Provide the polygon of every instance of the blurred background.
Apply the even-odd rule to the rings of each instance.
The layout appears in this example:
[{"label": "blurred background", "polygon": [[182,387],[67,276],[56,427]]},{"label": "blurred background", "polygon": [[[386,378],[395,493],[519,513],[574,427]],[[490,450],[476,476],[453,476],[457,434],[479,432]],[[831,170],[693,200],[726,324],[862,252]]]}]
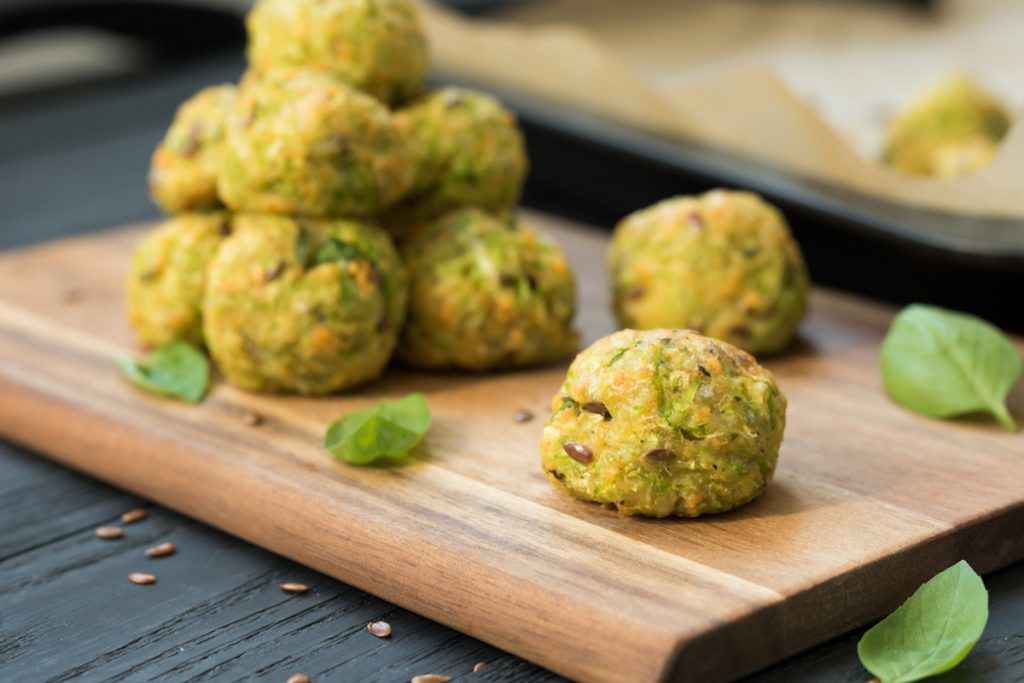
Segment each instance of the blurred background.
[{"label": "blurred background", "polygon": [[[149,156],[181,101],[206,84],[236,80],[244,68],[244,18],[248,0],[0,0],[0,248],[158,217],[145,189]],[[915,92],[953,71],[967,71],[1016,111],[1024,102],[1018,67],[1024,58],[1024,4],[1013,0],[634,0],[447,0],[446,9],[510,26],[579,28],[633,72],[664,89],[680,88],[737,64],[756,64],[772,69],[793,92],[866,159],[877,158],[886,121]],[[928,300],[974,311],[1019,327],[1022,322],[994,292],[1024,286],[1024,228],[1019,220],[942,215],[860,197],[698,144],[678,144],[579,115],[569,107],[554,108],[497,88],[522,119],[534,163],[525,204],[608,227],[627,212],[666,196],[724,184],[750,186],[780,204],[792,221],[818,281],[892,301]],[[460,81],[447,45],[446,62],[434,82]],[[864,261],[850,259],[852,251],[872,256],[872,278],[864,279]],[[748,135],[759,134],[754,121]]]}]

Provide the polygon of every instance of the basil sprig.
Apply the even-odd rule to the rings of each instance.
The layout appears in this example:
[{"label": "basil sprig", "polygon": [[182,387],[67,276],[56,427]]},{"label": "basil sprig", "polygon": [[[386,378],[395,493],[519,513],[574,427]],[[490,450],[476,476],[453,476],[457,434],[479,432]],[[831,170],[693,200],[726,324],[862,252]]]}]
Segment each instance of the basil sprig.
[{"label": "basil sprig", "polygon": [[1011,341],[995,327],[977,317],[930,306],[914,304],[904,309],[894,320],[881,348],[881,372],[886,391],[895,401],[912,410],[933,417],[948,418],[980,411],[990,412],[1007,430],[1016,430],[1017,426],[1006,407],[1006,396],[1022,375],[1022,362],[1020,354]]},{"label": "basil sprig", "polygon": [[137,386],[149,392],[194,403],[200,402],[205,394],[209,383],[209,363],[204,354],[189,344],[181,341],[176,341],[158,348],[141,361],[125,358],[118,360],[126,377]]},{"label": "basil sprig", "polygon": [[988,594],[981,579],[966,561],[960,561],[925,583],[898,609],[865,633],[858,644],[858,655],[863,665],[883,683],[908,683],[949,671],[963,660],[981,637],[988,619]]},{"label": "basil sprig", "polygon": [[367,409],[347,414],[330,425],[326,433],[324,443],[325,448],[338,458],[354,465],[366,465],[381,459],[401,459],[411,451],[423,438],[430,426],[432,419],[429,406],[423,394],[414,393],[395,401],[383,401]]}]

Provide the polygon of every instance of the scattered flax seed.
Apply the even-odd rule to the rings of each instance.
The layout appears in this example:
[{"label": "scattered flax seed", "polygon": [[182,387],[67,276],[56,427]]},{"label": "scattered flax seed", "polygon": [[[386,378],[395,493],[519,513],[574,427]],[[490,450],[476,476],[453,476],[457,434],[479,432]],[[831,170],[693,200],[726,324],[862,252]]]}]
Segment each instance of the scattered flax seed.
[{"label": "scattered flax seed", "polygon": [[730,328],[729,332],[733,335],[742,339],[749,339],[752,335],[752,331],[749,326],[743,325],[737,325]]},{"label": "scattered flax seed", "polygon": [[411,683],[446,683],[451,681],[451,677],[437,674],[427,674],[415,676],[411,679]]},{"label": "scattered flax seed", "polygon": [[583,464],[588,464],[592,462],[593,458],[593,453],[589,448],[582,444],[575,442],[564,442],[563,449],[569,457]]},{"label": "scattered flax seed", "polygon": [[124,535],[124,531],[121,527],[115,526],[101,526],[95,530],[95,535],[99,538],[105,540],[114,540],[122,538]]},{"label": "scattered flax seed", "polygon": [[516,412],[514,416],[514,420],[518,423],[526,423],[532,421],[534,418],[534,414],[532,411],[525,409],[521,409]]},{"label": "scattered flax seed", "polygon": [[638,300],[643,298],[646,294],[646,290],[641,287],[635,287],[626,292],[626,298],[630,300]]},{"label": "scattered flax seed", "polygon": [[675,455],[673,451],[666,449],[654,449],[648,452],[647,452],[645,456],[648,461],[656,463],[663,463],[668,462],[674,459]]},{"label": "scattered flax seed", "polygon": [[270,282],[276,279],[282,275],[286,267],[285,263],[280,260],[277,264],[267,269],[264,273],[264,282]]},{"label": "scattered flax seed", "polygon": [[473,666],[472,673],[476,673],[480,671],[485,668],[489,664],[485,661],[480,661]]},{"label": "scattered flax seed", "polygon": [[387,638],[391,636],[392,632],[392,628],[389,623],[382,621],[374,621],[367,624],[367,631],[374,636],[380,638]]},{"label": "scattered flax seed", "polygon": [[174,554],[176,551],[176,545],[172,542],[165,542],[149,548],[145,552],[146,556],[152,558],[162,558]]},{"label": "scattered flax seed", "polygon": [[687,221],[694,230],[700,231],[706,226],[702,215],[697,211],[691,211],[687,217]]},{"label": "scattered flax seed", "polygon": [[64,291],[62,295],[62,299],[65,304],[74,304],[78,303],[84,299],[85,291],[80,288],[74,287]]},{"label": "scattered flax seed", "polygon": [[299,594],[307,592],[309,589],[307,585],[295,582],[287,582],[280,584],[280,589],[286,593],[295,594]]},{"label": "scattered flax seed", "polygon": [[142,520],[148,517],[148,512],[142,508],[136,508],[126,512],[121,515],[121,521],[125,524],[131,524]]},{"label": "scattered flax seed", "polygon": [[311,678],[307,674],[303,673],[296,673],[289,677],[286,683],[311,683]]},{"label": "scattered flax seed", "polygon": [[151,585],[156,583],[156,577],[152,574],[136,572],[129,574],[128,578],[131,583],[138,585]]},{"label": "scattered flax seed", "polygon": [[604,403],[594,401],[596,402],[588,402],[582,405],[581,409],[587,412],[601,416],[606,421],[612,420],[612,415]]},{"label": "scattered flax seed", "polygon": [[183,145],[179,149],[180,154],[188,159],[193,156],[200,150],[200,144],[203,131],[201,123],[196,122],[189,130]]},{"label": "scattered flax seed", "polygon": [[242,419],[244,424],[254,427],[260,425],[264,422],[264,418],[256,412],[249,411],[244,414]]}]

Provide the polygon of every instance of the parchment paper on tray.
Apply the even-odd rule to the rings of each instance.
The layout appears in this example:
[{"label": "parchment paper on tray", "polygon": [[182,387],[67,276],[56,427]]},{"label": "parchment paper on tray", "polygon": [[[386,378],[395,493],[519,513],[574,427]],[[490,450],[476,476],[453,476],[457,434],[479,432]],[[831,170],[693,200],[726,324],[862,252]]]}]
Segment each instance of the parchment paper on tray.
[{"label": "parchment paper on tray", "polygon": [[522,92],[560,105],[576,107],[612,120],[669,137],[686,138],[728,149],[781,168],[869,195],[916,206],[961,214],[1024,218],[1024,126],[1016,125],[1005,138],[992,164],[973,175],[950,180],[919,178],[894,171],[861,153],[850,139],[840,134],[768,67],[744,63],[702,72],[699,76],[673,86],[655,82],[628,67],[623,59],[583,30],[563,24],[534,26],[463,18],[423,0],[422,9],[436,63],[442,71]]}]

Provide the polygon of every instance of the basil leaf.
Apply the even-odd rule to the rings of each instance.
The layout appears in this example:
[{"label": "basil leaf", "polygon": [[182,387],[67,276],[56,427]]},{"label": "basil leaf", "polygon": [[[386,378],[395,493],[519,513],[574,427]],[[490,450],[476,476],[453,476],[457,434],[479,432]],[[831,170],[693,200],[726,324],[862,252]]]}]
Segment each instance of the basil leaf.
[{"label": "basil leaf", "polygon": [[988,620],[988,595],[982,581],[966,561],[961,561],[924,583],[901,607],[865,633],[858,644],[858,654],[863,666],[884,683],[907,683],[949,671],[964,659],[980,638]]},{"label": "basil leaf", "polygon": [[432,420],[429,406],[423,394],[413,393],[399,400],[382,402],[370,408],[345,415],[330,425],[325,435],[324,446],[335,456],[351,464],[366,465],[381,459],[400,459],[410,452],[422,439],[428,430]]},{"label": "basil leaf", "polygon": [[915,304],[904,309],[894,320],[881,348],[881,371],[886,392],[899,404],[928,416],[946,418],[979,411],[991,412],[1006,429],[1014,431],[1017,427],[1005,405],[1006,396],[1022,374],[1021,355],[1011,341],[995,327],[976,317],[935,307]]},{"label": "basil leaf", "polygon": [[158,348],[141,361],[124,358],[118,360],[127,378],[136,385],[150,392],[183,400],[188,402],[197,403],[203,398],[209,383],[209,363],[204,354],[188,343],[177,341]]}]

